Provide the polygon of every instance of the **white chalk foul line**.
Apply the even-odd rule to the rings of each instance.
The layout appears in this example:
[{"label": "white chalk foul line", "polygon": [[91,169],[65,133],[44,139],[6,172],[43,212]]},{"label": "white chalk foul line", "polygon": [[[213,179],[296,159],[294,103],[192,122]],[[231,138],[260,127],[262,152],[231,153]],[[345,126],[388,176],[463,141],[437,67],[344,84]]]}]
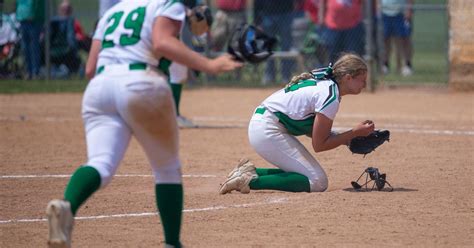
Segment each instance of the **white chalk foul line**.
[{"label": "white chalk foul line", "polygon": [[[234,208],[245,208],[264,205],[277,204],[282,204],[287,202],[289,198],[279,197],[275,198],[270,198],[263,202],[240,204],[224,206],[216,206],[203,208],[187,209],[183,210],[184,213],[202,212],[211,211],[215,211]],[[119,218],[140,217],[157,216],[159,212],[147,212],[143,213],[136,213],[118,214],[108,215],[86,216],[82,216],[73,218],[76,220],[93,220],[102,219]],[[21,223],[46,222],[48,218],[37,218],[35,219],[20,219],[0,220],[0,224]]]},{"label": "white chalk foul line", "polygon": [[470,131],[452,130],[434,130],[430,129],[426,130],[421,129],[410,129],[392,128],[394,129],[389,129],[390,131],[399,132],[404,132],[420,134],[426,134],[445,135],[467,135],[472,136],[474,135],[474,131]]},{"label": "white chalk foul line", "polygon": [[[400,132],[420,134],[443,135],[465,135],[474,136],[474,131],[472,126],[457,127],[469,130],[438,129],[434,126],[407,124],[387,124],[381,126],[381,128],[396,132]],[[204,128],[247,128],[248,126],[249,119],[234,117],[199,116],[191,118],[200,126]],[[57,122],[75,121],[80,119],[75,118],[57,117],[35,117],[31,118],[20,115],[19,117],[0,117],[0,121],[28,121],[32,120],[36,121]],[[421,121],[433,121],[437,120],[436,117],[410,116],[405,116],[401,119]],[[339,117],[344,118],[366,118],[368,114],[340,114]],[[394,118],[394,116],[388,115],[377,115],[376,118],[390,120]],[[396,118],[401,118],[400,116],[396,116]],[[335,127],[339,129],[343,127]],[[340,125],[346,125],[345,123]]]},{"label": "white chalk foul line", "polygon": [[[72,176],[70,175],[62,174],[58,175],[0,175],[0,179],[16,179],[35,178],[69,178]],[[214,175],[182,175],[182,177],[187,178],[215,178],[218,176]],[[153,177],[152,175],[132,174],[123,174],[119,175],[115,175],[114,177]]]},{"label": "white chalk foul line", "polygon": [[[382,129],[387,129],[394,132],[400,132],[420,134],[446,135],[467,135],[472,136],[474,135],[474,131],[472,126],[465,126],[461,128],[470,129],[472,130],[464,130],[438,129],[433,126],[424,125],[406,124],[386,124],[381,126]],[[205,117],[197,117],[191,119],[193,120],[204,121],[218,123],[233,123],[234,127],[239,128],[237,127],[246,128],[248,125],[248,120],[241,119],[237,118]],[[337,131],[343,131],[351,129],[353,127],[336,126],[333,128]],[[219,125],[226,126],[222,124],[219,124],[214,126],[218,127]],[[339,125],[348,125],[342,123]]]},{"label": "white chalk foul line", "polygon": [[[472,136],[474,135],[474,131],[451,130],[433,129],[424,129],[404,128],[384,128],[383,126],[379,128],[382,129],[386,129],[392,132],[412,133],[419,134],[424,134],[445,135],[465,135]],[[343,127],[340,126],[332,128],[336,131],[345,131],[351,129],[351,127]]]}]

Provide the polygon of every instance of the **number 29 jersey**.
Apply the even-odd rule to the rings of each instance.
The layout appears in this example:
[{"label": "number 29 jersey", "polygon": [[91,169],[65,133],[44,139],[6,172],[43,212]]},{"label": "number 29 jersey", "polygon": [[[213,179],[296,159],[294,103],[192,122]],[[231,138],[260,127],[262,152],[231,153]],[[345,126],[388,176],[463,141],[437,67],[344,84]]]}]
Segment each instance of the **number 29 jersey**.
[{"label": "number 29 jersey", "polygon": [[175,20],[183,22],[185,19],[185,6],[178,0],[122,0],[107,11],[99,21],[93,39],[101,41],[102,47],[98,59],[97,67],[113,64],[122,64],[145,63],[152,66],[157,66],[160,58],[158,58],[154,55],[152,45],[152,30],[155,19],[159,16],[163,16]]}]

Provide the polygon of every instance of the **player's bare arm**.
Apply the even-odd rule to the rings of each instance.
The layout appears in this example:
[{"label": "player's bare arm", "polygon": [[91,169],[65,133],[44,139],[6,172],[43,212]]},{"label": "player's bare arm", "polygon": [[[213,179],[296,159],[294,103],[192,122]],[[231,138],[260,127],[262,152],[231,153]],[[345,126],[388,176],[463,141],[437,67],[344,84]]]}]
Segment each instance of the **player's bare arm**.
[{"label": "player's bare arm", "polygon": [[101,42],[100,40],[96,40],[94,39],[92,43],[88,58],[86,65],[86,76],[88,80],[92,79],[94,77],[96,70],[98,55],[101,49]]},{"label": "player's bare arm", "polygon": [[339,145],[347,143],[351,139],[351,135],[348,131],[337,135],[331,135],[331,129],[334,121],[327,117],[323,114],[317,113],[315,119],[313,126],[312,139],[312,146],[315,152],[320,152],[332,149],[338,147]]},{"label": "player's bare arm", "polygon": [[242,63],[236,62],[229,56],[222,56],[215,59],[209,59],[190,49],[188,47],[178,40],[177,35],[180,29],[181,22],[160,16],[156,18],[153,28],[153,36],[152,40],[153,44],[153,48],[156,55],[165,57],[171,60],[185,65],[191,68],[208,73],[213,74],[221,72],[233,70],[242,66]]},{"label": "player's bare arm", "polygon": [[375,127],[374,122],[367,120],[358,124],[353,128],[345,132],[340,133],[336,135],[331,135],[331,130],[333,123],[331,119],[322,114],[318,113],[315,118],[315,121],[313,127],[312,145],[315,152],[320,152],[330,150],[335,148],[341,145],[345,145],[349,143],[351,139],[361,136],[366,136],[373,132]]}]

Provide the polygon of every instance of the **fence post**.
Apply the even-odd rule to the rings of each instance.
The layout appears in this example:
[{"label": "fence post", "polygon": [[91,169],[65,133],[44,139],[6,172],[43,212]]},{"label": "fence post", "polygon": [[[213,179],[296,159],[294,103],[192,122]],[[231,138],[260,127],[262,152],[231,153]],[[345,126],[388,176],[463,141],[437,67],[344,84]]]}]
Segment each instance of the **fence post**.
[{"label": "fence post", "polygon": [[365,52],[365,59],[367,63],[368,67],[367,84],[368,89],[371,93],[375,91],[375,87],[377,80],[377,68],[374,57],[374,39],[373,35],[374,27],[373,12],[374,0],[365,0],[365,26],[366,34],[365,41],[366,39]]},{"label": "fence post", "polygon": [[50,0],[45,0],[45,55],[44,53],[45,59],[46,79],[48,82],[51,78],[51,72],[50,53],[50,27],[51,13],[51,9],[50,11],[51,5]]},{"label": "fence post", "polygon": [[0,21],[0,26],[4,24],[2,24],[3,20],[3,10],[4,0],[0,0],[0,18],[1,16]]}]

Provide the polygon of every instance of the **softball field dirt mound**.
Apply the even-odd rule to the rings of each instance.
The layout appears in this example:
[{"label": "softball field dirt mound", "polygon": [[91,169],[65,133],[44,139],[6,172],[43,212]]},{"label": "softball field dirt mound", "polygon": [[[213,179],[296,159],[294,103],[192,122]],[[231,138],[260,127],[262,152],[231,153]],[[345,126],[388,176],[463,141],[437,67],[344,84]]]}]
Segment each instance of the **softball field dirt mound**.
[{"label": "softball field dirt mound", "polygon": [[[289,193],[273,191],[254,191],[246,195],[238,193],[218,195],[219,185],[241,157],[247,156],[259,167],[270,167],[252,149],[248,143],[246,126],[255,107],[276,89],[213,89],[185,90],[182,102],[182,113],[200,125],[199,129],[183,129],[180,133],[181,156],[183,165],[185,196],[185,211],[183,219],[182,240],[187,247],[335,247],[399,246],[424,247],[472,247],[474,243],[473,171],[474,159],[474,93],[450,93],[443,90],[397,89],[344,97],[334,126],[339,129],[346,129],[365,119],[372,119],[378,128],[391,130],[391,140],[366,157],[351,154],[345,146],[331,151],[314,154],[329,176],[329,189],[322,193]],[[23,94],[0,96],[0,247],[45,247],[48,230],[45,213],[46,204],[50,199],[61,198],[69,177],[80,164],[86,162],[86,148],[80,112],[82,94]],[[94,195],[80,210],[76,218],[73,239],[73,247],[159,247],[163,245],[162,229],[155,205],[153,180],[144,154],[133,139],[125,158],[112,183]],[[353,192],[351,184],[367,166],[378,167],[396,190],[392,192]],[[310,139],[302,136],[301,141],[310,148]]]}]

